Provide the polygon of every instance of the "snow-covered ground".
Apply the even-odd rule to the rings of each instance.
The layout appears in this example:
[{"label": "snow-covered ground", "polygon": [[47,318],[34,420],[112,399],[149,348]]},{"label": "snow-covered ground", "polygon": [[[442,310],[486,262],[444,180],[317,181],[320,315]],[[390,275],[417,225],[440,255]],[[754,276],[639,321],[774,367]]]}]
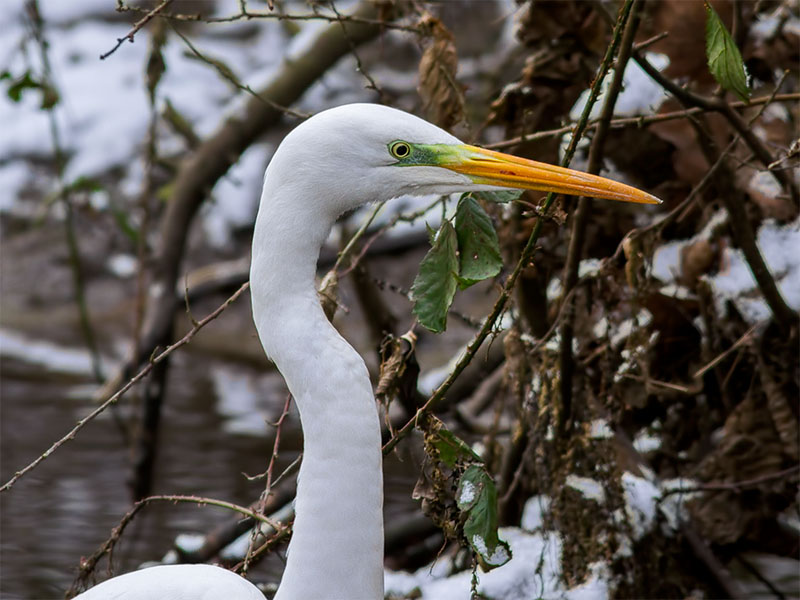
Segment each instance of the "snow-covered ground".
[{"label": "snow-covered ground", "polygon": [[[719,263],[721,267],[716,273],[702,276],[709,282],[713,293],[718,314],[725,315],[727,302],[732,302],[747,321],[752,323],[767,320],[772,314],[760,291],[742,251],[726,246],[723,250]],[[791,308],[800,311],[800,253],[796,251],[800,246],[800,220],[782,225],[767,219],[757,231],[756,242],[784,299]],[[681,274],[681,251],[699,240],[708,240],[713,234],[713,230],[727,218],[727,213],[720,211],[709,222],[703,230],[691,239],[673,241],[660,246],[655,252],[652,263],[652,276],[665,284],[663,291],[669,295],[687,296],[690,292],[676,282]]]}]

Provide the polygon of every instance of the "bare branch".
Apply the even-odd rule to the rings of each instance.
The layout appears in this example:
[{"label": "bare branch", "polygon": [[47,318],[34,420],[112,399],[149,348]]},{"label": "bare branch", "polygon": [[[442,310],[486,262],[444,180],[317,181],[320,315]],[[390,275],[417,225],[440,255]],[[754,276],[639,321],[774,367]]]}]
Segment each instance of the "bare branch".
[{"label": "bare branch", "polygon": [[216,309],[199,322],[182,338],[157,355],[119,390],[75,425],[66,435],[61,438],[30,464],[15,473],[13,477],[0,487],[0,493],[8,490],[21,478],[37,466],[65,443],[73,439],[78,432],[88,423],[115,403],[134,385],[143,379],[155,366],[163,361],[176,350],[185,345],[206,325],[215,319],[245,291],[249,288],[249,281],[241,286],[238,290]]},{"label": "bare branch", "polygon": [[126,39],[132,43],[133,43],[135,34],[144,26],[164,9],[171,4],[174,0],[163,0],[163,2],[150,11],[146,13],[144,17],[135,23],[131,30],[126,35],[121,38],[118,38],[116,44],[112,49],[105,53],[100,55],[100,59],[104,60],[114,53],[122,44]]}]

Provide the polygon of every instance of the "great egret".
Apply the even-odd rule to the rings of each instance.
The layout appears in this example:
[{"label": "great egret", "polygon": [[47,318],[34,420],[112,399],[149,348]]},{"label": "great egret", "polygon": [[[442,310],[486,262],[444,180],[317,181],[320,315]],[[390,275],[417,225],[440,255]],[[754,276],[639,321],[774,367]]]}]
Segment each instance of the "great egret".
[{"label": "great egret", "polygon": [[[299,125],[283,140],[267,168],[254,234],[250,279],[254,321],[265,352],[275,362],[298,406],[304,438],[303,459],[298,479],[293,535],[288,550],[287,564],[275,600],[375,600],[383,598],[382,464],[380,423],[368,373],[362,358],[339,334],[322,312],[315,286],[315,272],[319,251],[338,215],[368,202],[402,196],[520,188],[556,192],[641,203],[659,203],[654,196],[615,181],[467,145],[430,123],[399,110],[372,104],[349,104],[321,112]],[[218,599],[226,589],[228,598],[261,598],[259,590],[222,568],[196,565],[155,567],[115,578],[78,597],[84,600],[92,598],[197,598],[197,578],[202,573],[209,585],[213,578]],[[165,580],[175,592],[167,597]],[[186,592],[178,583],[186,580]]]}]

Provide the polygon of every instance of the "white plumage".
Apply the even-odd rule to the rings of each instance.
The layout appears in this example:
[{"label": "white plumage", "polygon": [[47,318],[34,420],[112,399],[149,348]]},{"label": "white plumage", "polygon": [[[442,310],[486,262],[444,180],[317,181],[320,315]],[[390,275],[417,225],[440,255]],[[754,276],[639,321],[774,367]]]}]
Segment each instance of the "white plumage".
[{"label": "white plumage", "polygon": [[[316,297],[315,276],[318,253],[338,215],[365,203],[405,195],[424,195],[514,187],[578,193],[634,202],[657,203],[652,196],[615,182],[465,145],[442,129],[406,113],[378,105],[354,104],[323,111],[300,125],[285,138],[268,166],[254,233],[250,278],[254,320],[263,346],[284,377],[300,412],[304,438],[304,453],[298,481],[295,524],[285,571],[275,600],[377,600],[383,597],[383,498],[380,423],[368,373],[362,359],[327,320]],[[108,599],[144,600],[154,598],[174,600],[261,598],[260,591],[243,579],[221,568],[201,564],[152,568],[115,578],[78,597],[82,600]]]}]

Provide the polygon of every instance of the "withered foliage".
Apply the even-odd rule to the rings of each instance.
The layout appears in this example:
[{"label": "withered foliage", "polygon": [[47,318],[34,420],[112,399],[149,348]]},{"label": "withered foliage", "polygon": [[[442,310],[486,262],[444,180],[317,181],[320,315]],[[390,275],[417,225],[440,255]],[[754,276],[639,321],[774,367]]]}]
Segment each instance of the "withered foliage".
[{"label": "withered foliage", "polygon": [[[678,209],[663,225],[651,227],[629,206],[596,203],[584,242],[586,268],[575,292],[573,408],[567,432],[559,436],[561,358],[557,343],[542,344],[541,337],[562,320],[563,295],[545,296],[541,290],[562,272],[572,217],[563,228],[546,222],[540,251],[518,286],[516,299],[521,317],[507,335],[505,401],[514,407],[514,424],[503,450],[518,461],[499,470],[502,514],[510,523],[519,517],[524,499],[535,493],[552,497],[549,525],[564,535],[562,569],[569,584],[582,583],[590,563],[604,559],[618,576],[618,597],[686,597],[699,588],[712,597],[728,596],[721,567],[742,572],[748,551],[796,557],[800,544],[797,530],[786,524],[797,516],[799,407],[798,328],[764,320],[754,323],[733,301],[721,302],[709,279],[728,272],[739,243],[722,194],[735,194],[754,232],[770,219],[791,228],[799,208],[787,189],[767,192],[759,182],[768,166],[753,160],[752,148],[740,141],[727,148],[737,134],[727,118],[712,111],[691,118],[665,121],[644,127],[612,129],[606,148],[606,159],[627,177],[664,198],[663,214]],[[503,125],[508,139],[561,124],[582,90],[588,87],[608,39],[608,25],[598,18],[595,4],[579,2],[522,2],[517,37],[526,52],[517,82],[507,85],[492,106],[492,122]],[[718,86],[707,70],[703,40],[703,4],[669,0],[644,6],[637,43],[666,31],[668,35],[647,49],[669,56],[668,77],[680,78],[694,93],[712,96]],[[797,34],[778,27],[768,36],[752,34],[757,19],[755,3],[713,3],[742,49],[755,97],[797,91]],[[742,108],[742,116],[777,158],[790,155],[799,116],[797,102]],[[686,494],[662,493],[655,525],[645,533],[635,531],[635,519],[626,518],[626,472],[656,483],[683,477]],[[501,222],[501,243],[512,258],[535,220],[520,210]],[[659,249],[681,240],[668,282],[654,276],[653,259]],[[603,485],[605,501],[590,500],[567,483],[570,475],[592,478]],[[552,139],[519,144],[513,151],[554,161]],[[678,523],[668,522],[666,505],[679,496]],[[669,98],[658,111],[664,113],[689,108]],[[717,560],[702,557],[701,544]],[[598,433],[598,422],[608,425],[607,433]],[[755,285],[749,298],[763,297]],[[562,207],[571,213],[572,202],[567,198]],[[797,278],[777,271],[776,278]],[[684,527],[699,535],[686,537]]]},{"label": "withered foliage", "polygon": [[431,36],[419,62],[418,73],[418,91],[428,118],[443,128],[448,130],[465,119],[465,107],[463,89],[457,78],[458,60],[454,37],[441,21],[427,13],[417,24]]}]

